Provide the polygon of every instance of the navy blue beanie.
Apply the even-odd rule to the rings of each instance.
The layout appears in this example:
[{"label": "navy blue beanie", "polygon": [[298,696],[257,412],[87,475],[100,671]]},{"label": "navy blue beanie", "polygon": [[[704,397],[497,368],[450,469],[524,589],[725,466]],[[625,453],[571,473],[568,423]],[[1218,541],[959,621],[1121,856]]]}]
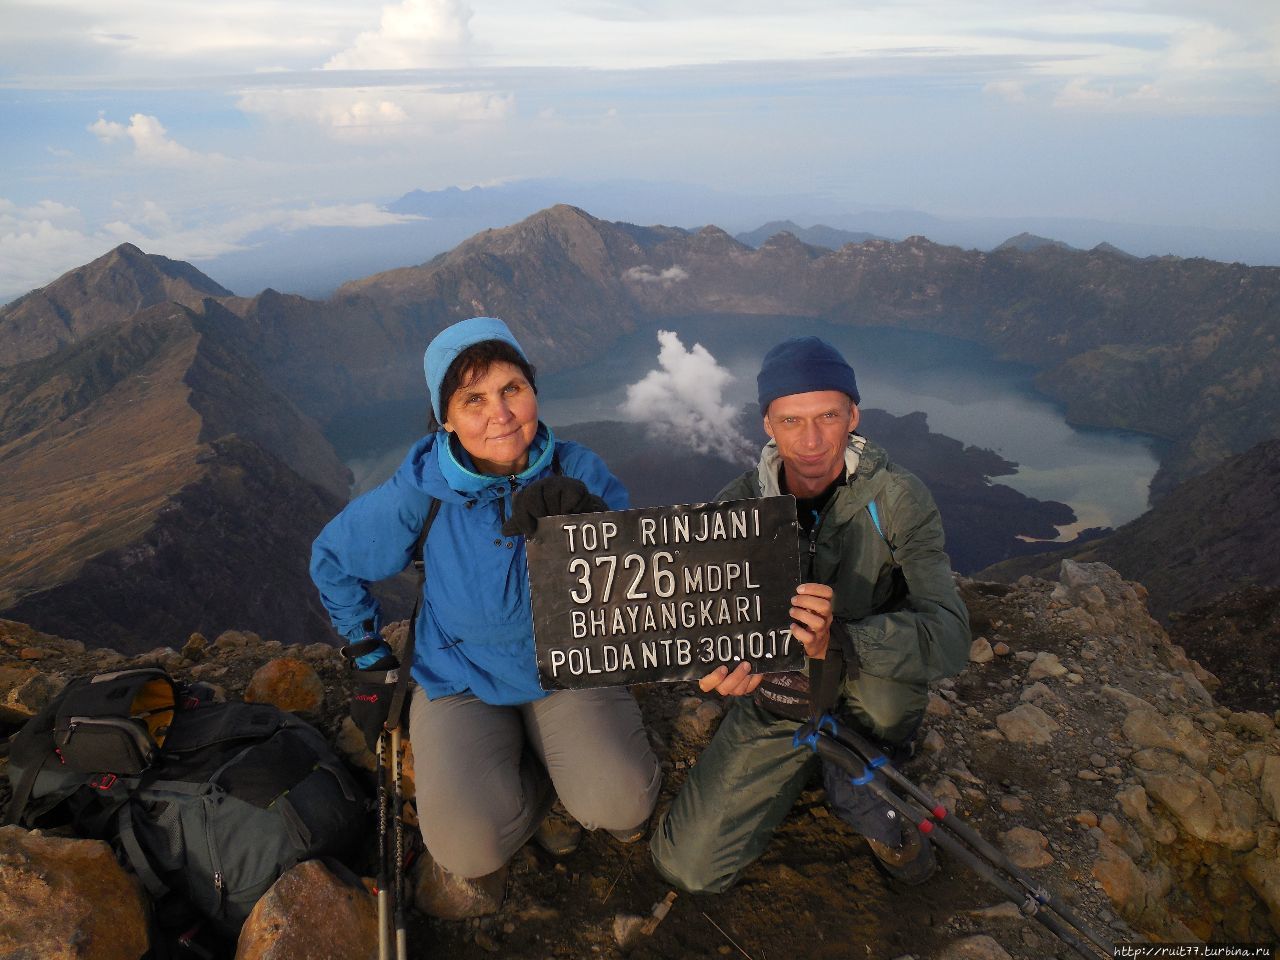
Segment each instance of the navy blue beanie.
[{"label": "navy blue beanie", "polygon": [[802,393],[830,390],[842,392],[849,396],[855,404],[860,403],[854,371],[838,350],[822,339],[810,336],[787,339],[773,347],[765,356],[758,377],[758,396],[762,415],[767,413],[770,403],[780,397]]}]

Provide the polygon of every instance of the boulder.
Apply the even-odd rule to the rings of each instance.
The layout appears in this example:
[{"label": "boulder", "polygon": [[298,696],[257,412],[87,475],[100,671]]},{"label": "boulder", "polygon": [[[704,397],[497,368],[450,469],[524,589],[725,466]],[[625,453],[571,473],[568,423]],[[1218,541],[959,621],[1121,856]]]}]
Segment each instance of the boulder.
[{"label": "boulder", "polygon": [[64,684],[64,678],[57,674],[46,674],[33,667],[0,667],[0,721],[19,724],[33,716],[59,692]]},{"label": "boulder", "polygon": [[317,859],[298,864],[281,876],[257,903],[241,931],[235,956],[236,960],[290,960],[304,957],[310,960],[374,960],[378,951],[377,906],[375,897],[354,877],[340,879]]},{"label": "boulder", "polygon": [[1048,652],[1039,652],[1027,671],[1026,679],[1033,682],[1047,678],[1056,678],[1064,676],[1068,673],[1067,669],[1060,661],[1056,654]]},{"label": "boulder", "polygon": [[996,717],[996,724],[1003,735],[1011,742],[1030,745],[1048,745],[1052,740],[1053,735],[1061,726],[1038,707],[1023,702],[1011,710]]},{"label": "boulder", "polygon": [[199,632],[190,634],[188,641],[181,650],[181,656],[185,659],[191,661],[198,661],[204,658],[209,648],[209,641]]},{"label": "boulder", "polygon": [[1272,928],[1276,933],[1280,935],[1280,860],[1273,854],[1268,856],[1256,851],[1244,857],[1242,867],[1243,876],[1267,907]]},{"label": "boulder", "polygon": [[979,663],[987,663],[994,659],[995,654],[991,644],[986,638],[980,636],[972,642],[969,654],[969,658],[970,662]]},{"label": "boulder", "polygon": [[1098,857],[1091,870],[1093,876],[1102,886],[1104,891],[1118,912],[1132,922],[1137,921],[1148,908],[1149,888],[1146,877],[1126,852],[1099,832],[1098,836]]},{"label": "boulder", "polygon": [[324,696],[323,684],[313,667],[298,658],[280,657],[267,662],[254,673],[244,693],[244,701],[249,702],[271,703],[283,710],[301,714],[317,714],[323,704]]},{"label": "boulder", "polygon": [[986,935],[974,935],[948,944],[938,955],[939,960],[1010,960],[1010,954],[1001,947],[997,941]]},{"label": "boulder", "polygon": [[1247,851],[1256,845],[1257,802],[1239,790],[1228,788],[1221,795],[1209,780],[1183,765],[1175,772],[1139,771],[1139,775],[1148,794],[1167,809],[1184,831],[1199,840],[1222,845],[1233,851]]},{"label": "boulder", "polygon": [[1130,712],[1125,718],[1122,729],[1126,737],[1135,747],[1163,749],[1182,755],[1197,769],[1206,768],[1209,758],[1209,741],[1196,727],[1193,721],[1187,716],[1164,717],[1154,710],[1138,709]]},{"label": "boulder", "polygon": [[119,866],[108,845],[100,841],[50,837],[15,826],[0,827],[0,926],[0,956],[46,960],[136,960],[149,950],[146,900],[136,881]]},{"label": "boulder", "polygon": [[1046,866],[1054,861],[1048,850],[1048,839],[1039,831],[1019,826],[998,834],[1001,846],[1014,864],[1023,869],[1032,869]]},{"label": "boulder", "polygon": [[1280,756],[1268,755],[1262,760],[1261,773],[1259,780],[1259,784],[1264,805],[1273,820],[1280,821]]},{"label": "boulder", "polygon": [[1248,733],[1259,739],[1264,739],[1270,736],[1275,732],[1276,726],[1271,717],[1263,713],[1255,711],[1245,711],[1241,712],[1233,712],[1227,719],[1228,726],[1235,730]]}]

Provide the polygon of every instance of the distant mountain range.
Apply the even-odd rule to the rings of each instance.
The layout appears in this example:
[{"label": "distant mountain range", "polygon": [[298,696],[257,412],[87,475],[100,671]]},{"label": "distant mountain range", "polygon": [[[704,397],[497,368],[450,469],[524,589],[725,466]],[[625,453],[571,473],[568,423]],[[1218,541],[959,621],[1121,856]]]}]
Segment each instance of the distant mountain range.
[{"label": "distant mountain range", "polygon": [[[694,231],[602,221],[572,207],[557,205],[508,228],[483,231],[427,263],[353,280],[324,302],[267,290],[252,298],[235,297],[193,268],[125,246],[0,309],[0,393],[0,468],[7,558],[0,566],[0,610],[56,632],[79,637],[87,623],[101,623],[103,636],[157,635],[158,624],[204,624],[195,607],[223,623],[273,624],[266,614],[235,620],[244,603],[269,608],[279,591],[308,605],[304,616],[276,614],[281,639],[323,625],[305,574],[306,543],[344,496],[346,475],[319,427],[382,403],[422,397],[421,350],[431,335],[452,321],[480,313],[505,317],[543,371],[589,363],[620,337],[668,318],[747,315],[821,317],[837,323],[898,327],[970,339],[1041,370],[1038,381],[1080,423],[1146,431],[1170,441],[1156,493],[1280,433],[1280,270],[1168,257],[1140,260],[1105,248],[1081,251],[1023,239],[990,253],[944,247],[923,238],[843,244],[833,252],[780,232],[753,249],[715,226]],[[971,499],[952,542],[988,540],[969,559],[976,564],[1009,555],[1008,530],[1048,536],[1054,505],[1014,502],[983,481],[949,490],[946,469],[928,478],[941,498]],[[912,425],[901,422],[892,454],[907,460]],[[955,441],[921,439],[922,463]],[[159,599],[191,582],[202,586],[186,599]],[[994,476],[999,464],[982,462],[981,475]],[[957,448],[937,462],[972,456]],[[247,598],[226,585],[251,583]],[[74,610],[80,628],[63,624]]]},{"label": "distant mountain range", "polygon": [[[923,235],[938,243],[990,251],[1012,236],[1026,232],[1086,250],[1108,243],[1142,257],[1172,255],[1267,265],[1280,265],[1280,230],[1219,230],[1190,226],[1123,223],[1055,217],[967,217],[939,216],[911,209],[875,207],[812,194],[747,195],[682,183],[626,180],[586,181],[537,177],[484,186],[411,191],[396,199],[377,198],[371,201],[409,220],[380,227],[323,227],[284,231],[268,229],[251,238],[251,246],[197,262],[200,267],[231,289],[248,296],[267,287],[317,297],[329,297],[341,283],[384,270],[423,263],[484,229],[507,227],[557,203],[567,203],[590,211],[605,220],[694,228],[713,223],[736,235],[778,232],[773,223],[818,224],[843,234],[900,240]],[[837,236],[808,235],[783,226],[809,244],[838,248]],[[766,236],[744,242],[756,247]]]},{"label": "distant mountain range", "polygon": [[739,242],[757,248],[776,235],[783,233],[787,233],[804,243],[811,246],[834,250],[851,243],[857,244],[870,240],[884,240],[891,239],[870,233],[841,230],[820,224],[805,228],[789,220],[769,222],[753,230],[736,234],[736,238]]}]

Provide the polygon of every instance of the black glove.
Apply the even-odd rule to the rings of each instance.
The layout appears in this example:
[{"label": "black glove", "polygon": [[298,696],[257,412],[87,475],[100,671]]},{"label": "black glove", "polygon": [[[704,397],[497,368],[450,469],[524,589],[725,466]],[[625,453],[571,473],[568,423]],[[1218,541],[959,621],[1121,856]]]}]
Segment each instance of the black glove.
[{"label": "black glove", "polygon": [[[353,689],[350,711],[351,718],[362,733],[370,751],[374,751],[389,717],[393,697],[399,677],[399,663],[389,647],[379,639],[345,647],[341,651],[350,661],[352,666],[351,677]],[[379,645],[385,652],[366,668],[356,667],[357,660],[366,659],[368,654],[377,650]],[[371,649],[362,649],[367,643]]]},{"label": "black glove", "polygon": [[517,493],[513,499],[512,516],[502,525],[502,534],[509,536],[522,535],[528,538],[536,533],[538,520],[542,517],[607,511],[609,506],[599,497],[591,493],[580,480],[562,476],[549,476],[534,482]]}]

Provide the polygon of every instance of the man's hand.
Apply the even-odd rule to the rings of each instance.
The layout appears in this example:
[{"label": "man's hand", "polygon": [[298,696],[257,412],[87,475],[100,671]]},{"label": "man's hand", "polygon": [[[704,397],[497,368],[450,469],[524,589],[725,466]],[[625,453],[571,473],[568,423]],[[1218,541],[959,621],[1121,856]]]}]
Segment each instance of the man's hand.
[{"label": "man's hand", "polygon": [[830,642],[830,632],[833,616],[833,590],[831,586],[819,583],[802,583],[797,588],[797,593],[793,597],[790,613],[793,619],[791,629],[793,637],[801,643],[807,656],[812,659],[824,659]]},{"label": "man's hand", "polygon": [[698,681],[700,689],[705,693],[715,692],[723,696],[742,696],[752,694],[763,680],[765,675],[752,672],[750,663],[742,662],[731,673],[727,665],[721,665]]}]

